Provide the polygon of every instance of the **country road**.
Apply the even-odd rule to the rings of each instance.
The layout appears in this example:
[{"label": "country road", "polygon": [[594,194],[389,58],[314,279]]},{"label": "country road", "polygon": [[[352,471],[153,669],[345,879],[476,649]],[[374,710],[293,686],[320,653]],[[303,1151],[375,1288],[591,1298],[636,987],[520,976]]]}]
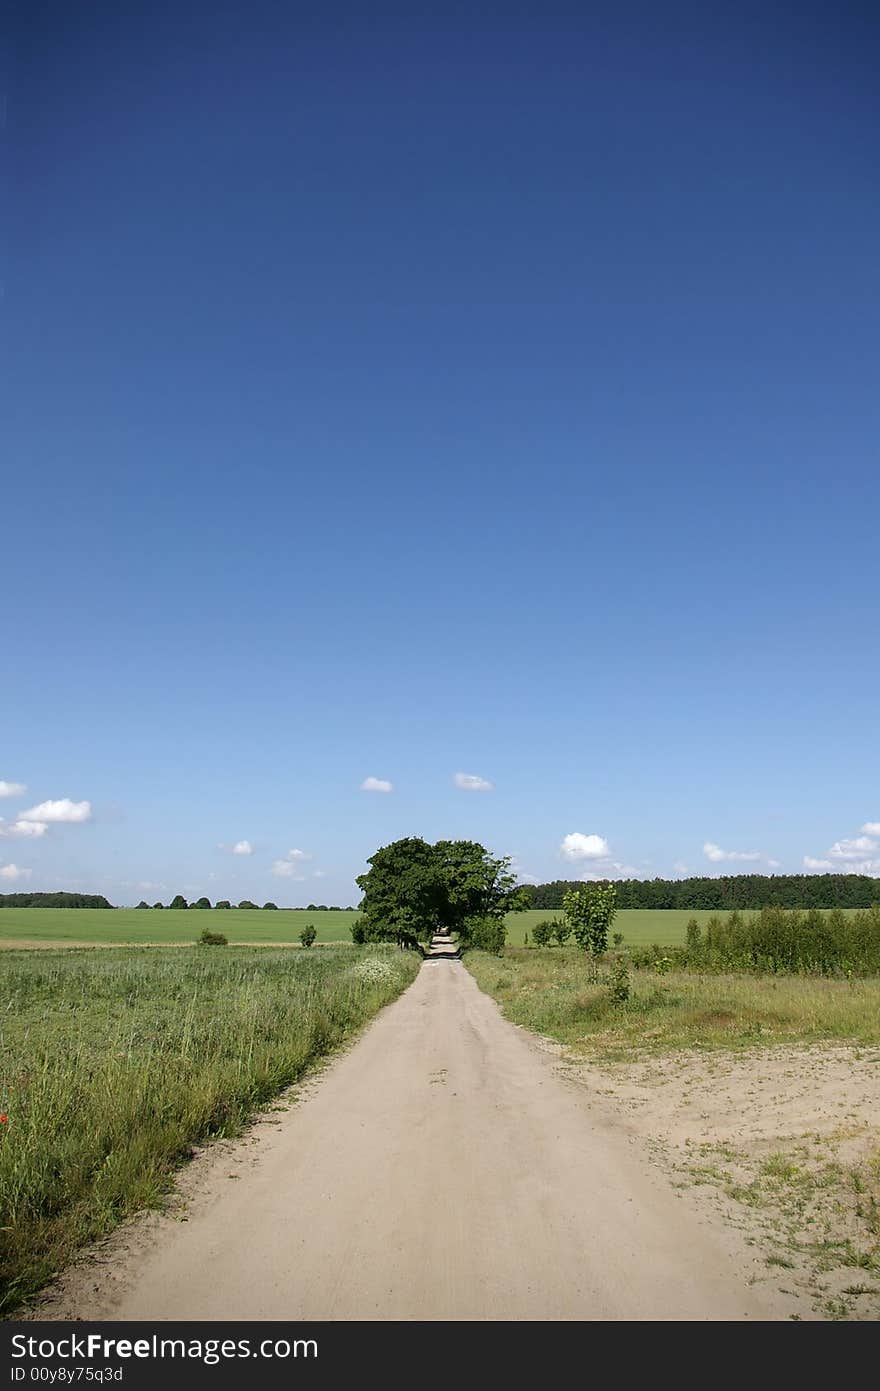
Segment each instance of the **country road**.
[{"label": "country road", "polygon": [[784,1319],[793,1306],[776,1290],[748,1286],[756,1256],[719,1222],[697,1217],[621,1128],[591,1111],[582,1089],[558,1075],[551,1054],[505,1020],[459,961],[425,961],[416,982],[285,1111],[257,1130],[234,1182],[226,1159],[183,1222],[160,1217],[136,1250],[117,1252],[96,1284],[84,1276],[59,1294],[62,1309],[36,1316],[136,1319],[496,1320]]}]

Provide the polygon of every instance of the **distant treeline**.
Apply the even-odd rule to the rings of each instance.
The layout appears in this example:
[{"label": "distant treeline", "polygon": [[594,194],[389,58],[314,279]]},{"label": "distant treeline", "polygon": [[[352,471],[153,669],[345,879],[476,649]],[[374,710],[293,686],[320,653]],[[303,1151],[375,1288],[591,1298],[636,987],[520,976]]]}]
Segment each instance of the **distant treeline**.
[{"label": "distant treeline", "polygon": [[102,895],[94,895],[64,892],[51,893],[47,892],[23,893],[0,894],[0,908],[5,907],[88,908],[111,909],[113,905]]},{"label": "distant treeline", "polygon": [[[199,910],[229,910],[235,907],[245,910],[258,910],[261,906],[249,900],[242,900],[236,906],[228,900],[219,900],[213,905],[208,897],[204,896],[190,903],[183,895],[178,895],[167,905],[169,909],[178,910],[194,909]],[[355,911],[351,909],[342,909],[334,905],[330,906],[310,904],[304,909],[299,908],[278,910],[278,905],[271,901],[263,904],[262,909],[281,911],[306,911],[310,912],[331,911]],[[155,910],[164,909],[166,905],[160,901],[151,905],[142,899],[136,906],[140,910]]]},{"label": "distant treeline", "polygon": [[[776,906],[790,908],[866,908],[880,902],[880,880],[866,875],[829,873],[821,875],[778,875],[740,874],[717,877],[696,877],[677,880],[652,879],[615,881],[618,909],[665,909],[731,911]],[[532,909],[561,909],[565,891],[582,887],[578,881],[555,881],[526,888]]]}]

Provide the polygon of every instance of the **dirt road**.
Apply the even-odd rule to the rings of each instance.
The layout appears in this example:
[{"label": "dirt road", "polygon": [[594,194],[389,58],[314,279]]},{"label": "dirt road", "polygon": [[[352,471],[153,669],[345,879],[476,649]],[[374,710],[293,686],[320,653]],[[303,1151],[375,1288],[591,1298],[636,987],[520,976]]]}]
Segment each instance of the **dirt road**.
[{"label": "dirt road", "polygon": [[760,1270],[754,1252],[727,1228],[698,1219],[622,1128],[588,1110],[583,1089],[561,1077],[550,1055],[507,1021],[458,961],[428,961],[412,987],[380,1016],[351,1050],[336,1060],[296,1105],[256,1131],[236,1176],[230,1147],[190,1206],[186,1222],[159,1217],[136,1249],[111,1254],[104,1275],[94,1267],[59,1292],[53,1316],[125,1319],[749,1319],[785,1318],[796,1305],[777,1290],[747,1283]]}]

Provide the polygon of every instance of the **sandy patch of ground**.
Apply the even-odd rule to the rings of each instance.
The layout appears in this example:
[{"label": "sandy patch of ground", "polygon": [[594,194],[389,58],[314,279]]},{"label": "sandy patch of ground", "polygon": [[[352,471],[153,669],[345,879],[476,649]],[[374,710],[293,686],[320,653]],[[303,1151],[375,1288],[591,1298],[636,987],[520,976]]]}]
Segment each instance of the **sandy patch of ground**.
[{"label": "sandy patch of ground", "polygon": [[612,1112],[649,1149],[687,1202],[719,1211],[761,1254],[767,1272],[778,1277],[779,1289],[808,1297],[815,1317],[880,1319],[880,1049],[832,1045],[777,1048],[744,1052],[679,1053],[624,1063],[588,1063],[549,1042],[563,1076],[593,1095],[595,1107]]}]

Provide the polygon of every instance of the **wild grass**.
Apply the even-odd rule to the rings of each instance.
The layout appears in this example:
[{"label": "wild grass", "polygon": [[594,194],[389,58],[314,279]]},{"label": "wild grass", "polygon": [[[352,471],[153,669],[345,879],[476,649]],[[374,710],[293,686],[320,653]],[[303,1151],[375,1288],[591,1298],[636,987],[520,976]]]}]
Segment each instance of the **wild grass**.
[{"label": "wild grass", "polygon": [[102,1235],[132,1211],[157,1203],[170,1184],[170,1174],[200,1140],[237,1133],[258,1107],[301,1076],[309,1065],[347,1038],[414,979],[419,963],[415,955],[388,948],[329,948],[319,951],[196,948],[10,952],[4,955],[0,1005],[0,1173],[0,1312],[7,1313],[51,1278],[82,1243]]},{"label": "wild grass", "polygon": [[672,970],[669,956],[659,958],[658,969],[632,969],[630,977],[631,996],[625,1001],[612,998],[612,964],[596,963],[578,948],[507,948],[502,958],[471,951],[463,958],[480,986],[497,1000],[507,1018],[538,1033],[592,1054],[622,1056],[646,1049],[654,1051],[682,1048],[739,1048],[765,1044],[834,1040],[870,1044],[880,1041],[880,980],[770,975],[704,973]]}]

